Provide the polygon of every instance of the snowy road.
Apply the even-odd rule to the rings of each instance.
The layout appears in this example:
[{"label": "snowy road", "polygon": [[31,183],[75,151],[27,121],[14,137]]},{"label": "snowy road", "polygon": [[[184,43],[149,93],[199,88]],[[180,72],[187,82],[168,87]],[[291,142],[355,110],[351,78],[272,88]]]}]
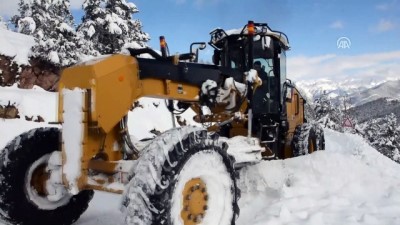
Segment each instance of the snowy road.
[{"label": "snowy road", "polygon": [[96,192],[93,199],[90,204],[89,208],[75,224],[78,225],[100,225],[123,224],[124,218],[123,214],[119,210],[120,195],[101,192]]}]

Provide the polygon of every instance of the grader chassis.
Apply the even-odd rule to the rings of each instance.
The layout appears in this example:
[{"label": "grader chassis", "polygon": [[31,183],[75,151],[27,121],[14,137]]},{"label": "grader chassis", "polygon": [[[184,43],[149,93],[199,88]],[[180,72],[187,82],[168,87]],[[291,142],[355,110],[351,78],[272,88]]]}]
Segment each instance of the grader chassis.
[{"label": "grader chassis", "polygon": [[[286,52],[290,48],[285,34],[270,29],[268,25],[250,22],[241,30],[235,31],[213,30],[209,44],[214,48],[213,65],[197,64],[198,51],[180,55],[168,56],[165,38],[160,39],[161,55],[150,49],[130,49],[130,56],[117,54],[85,62],[64,70],[59,85],[59,122],[61,128],[39,128],[20,135],[8,144],[0,156],[0,217],[8,222],[25,225],[36,225],[73,224],[86,209],[95,189],[118,193],[124,192],[123,203],[126,213],[126,224],[160,224],[179,225],[212,224],[233,225],[239,213],[238,202],[239,191],[236,182],[237,169],[263,159],[284,159],[324,149],[323,133],[318,126],[306,125],[304,117],[304,100],[290,81],[286,79]],[[168,100],[171,113],[184,111],[190,107],[197,115],[194,119],[199,123],[210,124],[207,129],[195,127],[180,127],[165,132],[152,140],[142,149],[130,140],[127,124],[127,115],[134,101],[142,97],[154,97]],[[151,59],[138,57],[144,53],[152,55]],[[195,43],[200,45],[200,49],[205,48],[205,43]]]}]

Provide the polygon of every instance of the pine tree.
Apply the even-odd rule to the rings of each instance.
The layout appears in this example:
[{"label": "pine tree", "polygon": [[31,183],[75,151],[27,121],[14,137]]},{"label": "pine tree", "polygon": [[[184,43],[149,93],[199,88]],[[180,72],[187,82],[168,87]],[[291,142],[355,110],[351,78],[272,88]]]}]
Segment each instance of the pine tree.
[{"label": "pine tree", "polygon": [[84,53],[90,55],[96,55],[98,52],[102,54],[111,54],[120,52],[122,48],[131,47],[144,47],[149,38],[148,34],[144,33],[140,21],[132,19],[132,14],[137,13],[138,11],[137,7],[132,3],[121,0],[85,0],[82,7],[85,13],[82,19],[82,23],[78,26],[78,36],[82,39],[78,43],[82,48]]},{"label": "pine tree", "polygon": [[124,41],[124,45],[128,45],[131,43],[135,43],[143,47],[145,42],[149,40],[148,34],[144,33],[142,30],[142,25],[139,20],[132,20],[132,14],[139,12],[135,4],[128,2],[124,0],[108,0],[108,4],[106,6],[112,13],[116,15],[124,21],[126,21],[121,28],[123,33]]},{"label": "pine tree", "polygon": [[40,24],[40,19],[42,19],[43,18],[39,15],[43,15],[42,7],[40,7],[40,1],[36,0],[30,1],[24,0],[20,0],[18,4],[19,8],[18,6],[19,15],[16,15],[11,18],[11,23],[13,23],[16,28],[17,28],[18,32],[28,35],[31,35],[36,29],[37,24]]},{"label": "pine tree", "polygon": [[33,46],[31,56],[51,63],[57,66],[67,66],[77,62],[79,55],[76,43],[77,39],[74,27],[73,17],[69,9],[69,0],[21,0],[19,4],[19,9],[20,15],[14,16],[13,21],[17,26],[20,32],[34,36],[37,45]]},{"label": "pine tree", "polygon": [[82,23],[77,27],[78,44],[83,54],[89,55],[93,55],[95,56],[99,54],[98,49],[104,49],[103,43],[99,42],[99,38],[103,35],[104,31],[104,27],[105,9],[101,7],[102,0],[85,0],[82,6],[85,13],[82,19]]},{"label": "pine tree", "polygon": [[137,20],[132,20],[132,14],[137,13],[138,11],[137,7],[132,3],[121,0],[107,0],[105,3],[105,8],[100,8],[101,4],[101,0],[86,0],[84,5],[85,15],[82,24],[78,30],[82,33],[84,37],[93,42],[94,48],[102,54],[110,54],[118,52],[124,47],[144,47],[149,38],[148,34],[143,32],[141,23]]}]

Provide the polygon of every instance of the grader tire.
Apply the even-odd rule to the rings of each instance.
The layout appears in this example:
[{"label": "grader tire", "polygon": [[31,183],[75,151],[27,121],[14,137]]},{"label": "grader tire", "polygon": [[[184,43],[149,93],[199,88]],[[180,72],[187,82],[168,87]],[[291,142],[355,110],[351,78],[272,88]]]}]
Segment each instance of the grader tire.
[{"label": "grader tire", "polygon": [[239,190],[236,183],[236,173],[233,166],[233,159],[228,156],[226,152],[227,145],[223,143],[218,143],[217,139],[210,137],[204,129],[189,127],[183,127],[168,131],[159,136],[142,151],[136,166],[132,171],[132,178],[125,194],[123,203],[126,208],[126,224],[133,225],[139,224],[168,225],[194,225],[198,224],[209,225],[234,225],[239,212],[238,203]]},{"label": "grader tire", "polygon": [[316,150],[325,150],[325,138],[324,131],[322,127],[319,123],[314,123],[316,124],[313,124],[316,136]]},{"label": "grader tire", "polygon": [[[47,158],[53,151],[59,151],[59,139],[60,133],[58,129],[54,128],[38,128],[25,133],[17,137],[5,147],[0,154],[0,218],[12,224],[27,225],[69,225],[75,222],[87,208],[89,203],[93,196],[94,191],[83,191],[74,196],[65,196],[58,201],[54,202],[48,201],[42,189],[32,184],[27,177],[37,177],[44,176],[44,170]],[[36,197],[32,197],[32,192]]]},{"label": "grader tire", "polygon": [[314,126],[313,126],[309,124],[306,123],[299,125],[295,128],[294,135],[292,141],[292,145],[293,156],[296,157],[303,155],[310,154],[318,150],[317,143],[317,138]]}]

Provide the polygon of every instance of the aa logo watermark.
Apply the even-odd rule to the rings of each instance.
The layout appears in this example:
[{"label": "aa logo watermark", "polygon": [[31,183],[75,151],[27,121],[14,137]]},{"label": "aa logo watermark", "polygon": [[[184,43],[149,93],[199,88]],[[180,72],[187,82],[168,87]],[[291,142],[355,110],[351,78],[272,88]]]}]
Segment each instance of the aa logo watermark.
[{"label": "aa logo watermark", "polygon": [[351,45],[351,42],[349,38],[345,37],[340,37],[339,39],[338,37],[337,44],[337,48],[342,49],[350,49]]}]

